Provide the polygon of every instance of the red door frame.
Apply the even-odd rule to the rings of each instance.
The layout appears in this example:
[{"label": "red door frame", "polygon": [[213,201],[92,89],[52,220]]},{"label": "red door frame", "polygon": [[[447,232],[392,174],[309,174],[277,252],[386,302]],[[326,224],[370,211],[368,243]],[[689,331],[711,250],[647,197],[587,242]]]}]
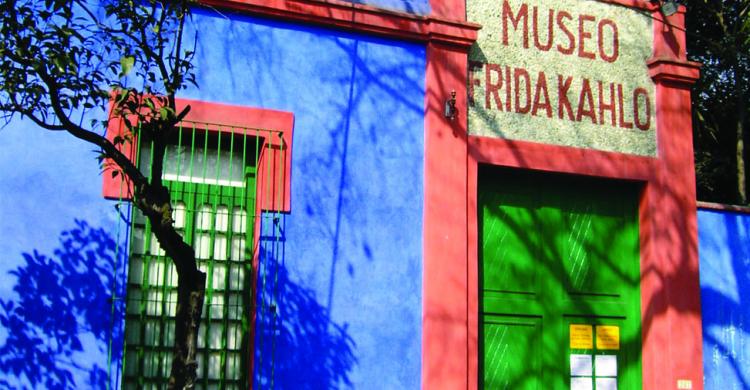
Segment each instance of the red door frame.
[{"label": "red door frame", "polygon": [[[654,19],[654,54],[647,66],[656,85],[657,157],[653,158],[508,140],[466,136],[467,118],[461,115],[452,123],[441,117],[442,102],[448,90],[455,89],[460,97],[458,107],[466,107],[467,59],[452,49],[438,44],[428,44],[425,181],[423,389],[476,389],[478,382],[478,294],[477,173],[479,164],[490,164],[516,168],[594,176],[642,182],[644,188],[640,201],[640,228],[643,388],[648,389],[689,388],[702,390],[702,339],[697,247],[697,232],[690,93],[690,87],[698,77],[699,65],[686,60],[684,22],[685,7],[663,22],[663,15],[650,2],[633,0],[610,0],[614,3],[649,11]],[[456,0],[433,4],[433,12],[465,16],[464,2]]]}]

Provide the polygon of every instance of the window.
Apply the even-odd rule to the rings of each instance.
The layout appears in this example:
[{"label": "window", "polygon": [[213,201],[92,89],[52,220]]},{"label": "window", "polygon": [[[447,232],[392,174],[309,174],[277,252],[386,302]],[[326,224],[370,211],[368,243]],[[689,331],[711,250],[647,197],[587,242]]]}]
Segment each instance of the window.
[{"label": "window", "polygon": [[[211,112],[224,118],[238,117],[248,123],[258,117],[246,113],[264,113],[267,123],[274,123],[282,115],[287,126],[280,130],[189,121],[184,121],[165,152],[163,179],[171,192],[174,224],[185,240],[194,247],[199,268],[207,274],[207,283],[198,343],[198,388],[245,389],[251,384],[256,269],[257,261],[255,246],[263,212],[288,211],[289,170],[291,114],[248,109],[241,116],[233,106],[231,116],[222,115],[223,105],[207,111],[201,102],[188,102],[195,112]],[[156,389],[166,387],[171,365],[177,294],[177,276],[174,265],[165,255],[151,231],[149,221],[137,210],[133,211],[127,283],[123,389]],[[146,175],[150,174],[152,150],[149,140],[136,138],[128,153]],[[105,196],[113,197],[115,187],[121,195],[126,182],[105,183]]]}]

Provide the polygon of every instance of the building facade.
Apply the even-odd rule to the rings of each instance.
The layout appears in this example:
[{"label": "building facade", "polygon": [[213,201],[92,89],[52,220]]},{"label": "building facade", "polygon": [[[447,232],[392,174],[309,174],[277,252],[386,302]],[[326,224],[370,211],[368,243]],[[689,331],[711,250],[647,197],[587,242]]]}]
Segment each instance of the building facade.
[{"label": "building facade", "polygon": [[[713,386],[714,370],[707,364],[708,348],[731,360],[722,366],[743,383],[747,370],[711,327],[735,323],[701,307],[701,291],[716,289],[711,301],[721,300],[718,279],[703,279],[716,266],[704,246],[715,222],[710,211],[696,212],[689,88],[697,78],[699,66],[686,60],[683,8],[668,16],[654,2],[634,0],[372,1],[359,2],[208,0],[195,8],[187,33],[197,37],[195,68],[198,86],[180,92],[178,103],[192,108],[167,152],[165,176],[175,199],[175,223],[195,249],[208,281],[198,364],[201,388],[362,389],[564,388],[581,389],[698,389]],[[89,146],[63,134],[43,132],[28,121],[14,120],[0,134],[0,251],[6,258],[1,267],[0,384],[13,388],[163,388],[169,367],[175,276],[142,217],[130,206],[128,184],[101,173]],[[148,139],[127,144],[127,153],[146,173],[150,165]],[[112,122],[107,136],[121,135],[123,125]]]}]

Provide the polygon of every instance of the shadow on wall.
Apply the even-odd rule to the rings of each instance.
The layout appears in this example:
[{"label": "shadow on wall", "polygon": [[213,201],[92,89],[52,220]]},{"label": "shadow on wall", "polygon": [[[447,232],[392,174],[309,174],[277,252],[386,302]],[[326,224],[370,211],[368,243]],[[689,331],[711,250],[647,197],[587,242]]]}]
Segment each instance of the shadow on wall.
[{"label": "shadow on wall", "polygon": [[123,258],[123,251],[105,229],[90,227],[86,221],[75,220],[76,227],[60,233],[60,245],[51,257],[34,250],[30,253],[23,253],[24,264],[9,273],[16,279],[13,289],[18,297],[0,297],[0,323],[8,332],[7,339],[0,341],[0,387],[60,389],[105,388],[110,374],[108,370],[108,350],[116,351],[109,361],[118,363],[122,332],[121,321],[113,322],[113,318],[121,319],[123,304],[118,300],[114,306],[110,297],[115,284],[115,268]]},{"label": "shadow on wall", "polygon": [[699,211],[700,263],[703,335],[705,383],[706,389],[750,389],[750,368],[747,363],[750,358],[750,348],[747,343],[750,339],[750,312],[746,309],[750,303],[750,248],[748,244],[750,236],[750,215],[708,211]]},{"label": "shadow on wall", "polygon": [[[260,243],[265,250],[258,269],[253,380],[257,388],[326,388],[355,387],[418,388],[421,350],[421,240],[425,50],[423,46],[344,32],[244,16],[217,17],[207,9],[198,20],[201,83],[210,87],[185,92],[194,98],[258,106],[295,112],[292,181],[292,211],[287,222],[289,243],[266,238]],[[282,253],[267,253],[275,242]],[[226,86],[229,96],[217,86]],[[376,371],[389,372],[385,378]]]},{"label": "shadow on wall", "polygon": [[263,219],[264,230],[261,234],[256,306],[256,327],[253,388],[274,389],[327,389],[351,387],[349,373],[357,362],[355,355],[355,344],[348,332],[347,325],[333,323],[327,310],[317,299],[313,290],[305,288],[291,280],[284,263],[284,216],[274,216],[266,214]]}]

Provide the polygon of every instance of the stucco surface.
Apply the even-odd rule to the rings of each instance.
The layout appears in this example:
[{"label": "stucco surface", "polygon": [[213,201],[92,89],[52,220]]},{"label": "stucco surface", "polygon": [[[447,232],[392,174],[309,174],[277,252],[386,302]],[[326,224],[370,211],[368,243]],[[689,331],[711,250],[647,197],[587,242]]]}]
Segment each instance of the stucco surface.
[{"label": "stucco surface", "polygon": [[[196,72],[198,86],[180,92],[180,97],[293,112],[295,118],[291,186],[291,213],[264,216],[263,235],[281,237],[278,241],[261,240],[260,274],[266,282],[259,284],[254,381],[259,388],[299,389],[340,388],[377,389],[387,388],[416,389],[420,386],[422,298],[422,235],[425,51],[424,46],[201,9],[193,15],[187,34],[196,39]],[[63,133],[47,133],[24,121],[15,120],[0,132],[0,277],[0,300],[20,302],[13,290],[19,279],[8,272],[26,265],[22,253],[51,253],[60,246],[60,233],[76,227],[76,218],[103,230],[124,245],[127,234],[118,229],[129,210],[122,206],[122,219],[112,202],[101,198],[101,177],[92,147]],[[82,344],[67,358],[76,364],[65,366],[76,388],[102,388],[109,374],[117,385],[118,357],[115,353],[112,373],[106,373],[109,333],[69,327]],[[95,290],[97,310],[114,330],[122,323],[110,318],[112,290]],[[7,369],[0,369],[0,380],[43,388],[42,382],[25,379]],[[426,2],[400,5],[408,12],[425,12]],[[71,292],[70,287],[63,283],[47,286],[58,296]],[[80,269],[80,280],[95,280],[99,276],[92,270]],[[124,264],[111,264],[110,276],[124,270]],[[8,327],[0,327],[0,345],[7,339]],[[83,325],[89,318],[73,313]],[[92,254],[91,261],[111,258]]]},{"label": "stucco surface", "polygon": [[[511,74],[517,68],[526,69],[532,81],[531,92],[533,102],[539,72],[545,72],[552,112],[550,119],[542,109],[536,115],[519,113],[512,109],[497,110],[495,100],[491,100],[488,109],[486,102],[486,65],[469,76],[479,80],[472,93],[475,103],[469,110],[469,130],[472,135],[495,137],[650,156],[656,156],[655,89],[647,71],[646,61],[651,57],[653,36],[651,19],[639,11],[596,1],[564,0],[472,0],[467,3],[467,19],[482,25],[477,42],[471,49],[469,60],[484,64],[489,63],[511,68]],[[604,125],[599,117],[598,81],[604,82],[604,104],[611,102],[609,84],[622,85],[624,98],[623,122],[633,122],[632,93],[635,88],[644,88],[650,97],[651,122],[649,130],[627,129],[619,125],[619,110],[616,116],[616,126],[611,126],[609,112],[604,111]],[[597,124],[585,116],[579,121],[570,121],[565,113],[564,120],[560,118],[558,107],[558,75],[572,79],[567,95],[572,105],[572,112],[575,117],[584,78],[588,79],[591,87]],[[605,61],[599,55],[597,40],[599,23],[607,18],[616,24],[619,38],[619,54],[614,62]],[[524,46],[523,20],[519,21],[517,29],[511,20],[506,19],[508,45],[504,44],[503,19],[503,6],[507,1],[513,18],[517,17],[523,6],[527,7],[528,48]],[[535,47],[534,14],[536,9],[540,44],[544,46],[548,43],[549,9],[553,9],[553,46],[546,52]],[[594,21],[584,20],[584,31],[593,35],[583,40],[585,51],[595,53],[595,59],[578,57],[580,15],[592,16]],[[571,55],[562,54],[556,47],[568,48],[570,43],[565,32],[558,25],[559,12],[566,12],[571,18],[563,17],[562,21],[572,35],[575,48]],[[614,52],[611,41],[614,35],[611,25],[603,26],[603,42],[605,55],[612,56]],[[507,79],[498,91],[500,99],[505,103]],[[493,73],[489,82],[497,83],[498,76]],[[640,113],[645,116],[644,102]],[[527,92],[521,90],[522,101]]]},{"label": "stucco surface", "polygon": [[705,383],[705,389],[744,389],[750,387],[750,314],[747,309],[750,299],[750,216],[746,214],[708,210],[698,210],[700,273],[703,331],[703,359]]}]

